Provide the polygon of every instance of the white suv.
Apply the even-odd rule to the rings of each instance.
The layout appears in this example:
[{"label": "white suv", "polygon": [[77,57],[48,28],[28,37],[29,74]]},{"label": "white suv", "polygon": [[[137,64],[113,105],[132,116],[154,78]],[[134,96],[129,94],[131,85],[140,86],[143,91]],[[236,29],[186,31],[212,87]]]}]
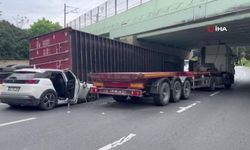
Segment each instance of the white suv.
[{"label": "white suv", "polygon": [[71,71],[67,70],[45,69],[20,69],[22,70],[17,70],[7,78],[3,82],[2,87],[2,91],[0,95],[0,99],[2,103],[6,103],[13,107],[18,106],[39,106],[40,109],[47,110],[54,108],[60,101],[67,101],[69,100],[71,104],[76,104],[81,100],[86,99],[91,85],[87,84],[82,84]]}]

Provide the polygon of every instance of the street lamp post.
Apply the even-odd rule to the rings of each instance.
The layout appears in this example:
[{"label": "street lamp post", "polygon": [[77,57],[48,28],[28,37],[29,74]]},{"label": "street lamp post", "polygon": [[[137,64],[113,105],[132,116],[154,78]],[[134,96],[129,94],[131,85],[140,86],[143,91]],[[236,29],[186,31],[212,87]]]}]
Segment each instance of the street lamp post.
[{"label": "street lamp post", "polygon": [[[78,9],[80,9],[75,7],[69,6],[65,3],[64,6],[64,27],[65,27],[68,25],[66,24],[67,20],[67,14],[72,13],[78,13]],[[70,10],[67,9],[68,7],[69,9]]]},{"label": "street lamp post", "polygon": [[64,29],[66,26],[66,4],[64,4]]},{"label": "street lamp post", "polygon": [[[2,11],[0,11],[0,17],[2,15]],[[0,4],[2,4],[1,1]]]}]

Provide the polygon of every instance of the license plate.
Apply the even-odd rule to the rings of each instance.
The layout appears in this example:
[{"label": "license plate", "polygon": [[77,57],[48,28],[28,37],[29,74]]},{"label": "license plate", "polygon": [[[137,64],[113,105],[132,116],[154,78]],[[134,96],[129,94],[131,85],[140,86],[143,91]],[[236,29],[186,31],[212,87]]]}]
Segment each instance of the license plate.
[{"label": "license plate", "polygon": [[128,95],[128,92],[123,90],[114,90],[110,89],[112,90],[108,89],[110,90],[106,89],[103,89],[98,92],[102,93],[106,93],[113,94],[124,95]]},{"label": "license plate", "polygon": [[18,92],[20,89],[20,87],[8,87],[8,91]]}]

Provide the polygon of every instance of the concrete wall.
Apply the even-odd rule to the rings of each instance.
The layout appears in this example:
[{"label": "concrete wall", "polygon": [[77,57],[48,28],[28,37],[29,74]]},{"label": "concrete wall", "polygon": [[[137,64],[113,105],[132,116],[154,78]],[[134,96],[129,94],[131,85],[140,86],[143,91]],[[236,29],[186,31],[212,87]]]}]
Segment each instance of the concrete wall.
[{"label": "concrete wall", "polygon": [[8,65],[16,64],[25,65],[29,65],[29,60],[0,60],[0,68],[4,67]]}]

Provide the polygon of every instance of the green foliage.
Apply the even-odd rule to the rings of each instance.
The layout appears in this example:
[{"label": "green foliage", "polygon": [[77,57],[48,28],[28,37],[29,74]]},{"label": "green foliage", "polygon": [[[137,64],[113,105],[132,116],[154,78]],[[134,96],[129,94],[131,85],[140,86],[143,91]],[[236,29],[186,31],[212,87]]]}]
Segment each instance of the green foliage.
[{"label": "green foliage", "polygon": [[27,59],[28,57],[28,40],[29,36],[26,31],[16,27],[8,22],[3,20],[4,21],[0,21],[0,59],[14,59],[18,60],[23,59]]},{"label": "green foliage", "polygon": [[0,60],[17,60],[28,59],[28,51],[29,39],[32,37],[51,32],[63,28],[58,24],[60,23],[54,23],[44,18],[43,18],[32,24],[30,28],[26,30],[21,29],[15,26],[4,20],[0,21]]},{"label": "green foliage", "polygon": [[242,54],[244,54],[243,57],[244,57],[248,60],[250,61],[250,47],[247,47],[244,53]]},{"label": "green foliage", "polygon": [[244,57],[242,57],[240,63],[241,61],[241,65],[244,66],[250,67],[250,60],[248,60]]},{"label": "green foliage", "polygon": [[43,19],[40,19],[36,22],[31,25],[30,29],[28,29],[29,34],[33,37],[44,34],[57,30],[61,29],[62,27],[58,24],[60,23],[54,23],[50,21],[45,19],[46,18],[41,18]]}]

